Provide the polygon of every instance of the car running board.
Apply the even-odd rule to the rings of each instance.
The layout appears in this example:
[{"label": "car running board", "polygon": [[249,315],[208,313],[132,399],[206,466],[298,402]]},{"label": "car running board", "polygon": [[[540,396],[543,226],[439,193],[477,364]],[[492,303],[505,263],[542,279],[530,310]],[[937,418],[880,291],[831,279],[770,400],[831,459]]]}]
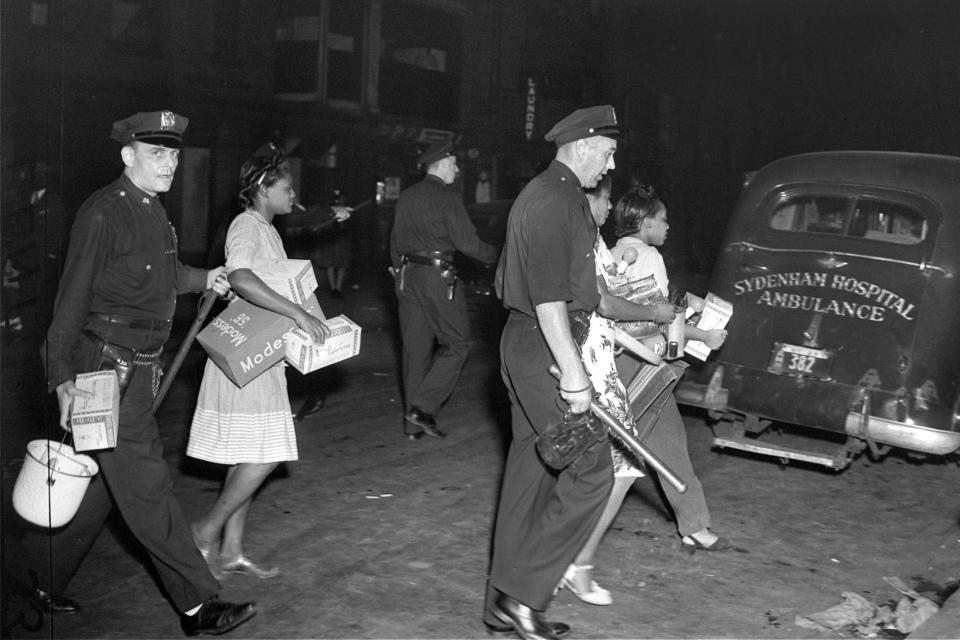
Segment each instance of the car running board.
[{"label": "car running board", "polygon": [[799,461],[824,466],[838,471],[847,467],[851,461],[849,455],[838,454],[833,456],[823,453],[792,448],[760,442],[752,438],[732,436],[716,436],[713,440],[713,446],[720,448],[725,448],[741,450],[777,458],[784,464],[791,460]]}]

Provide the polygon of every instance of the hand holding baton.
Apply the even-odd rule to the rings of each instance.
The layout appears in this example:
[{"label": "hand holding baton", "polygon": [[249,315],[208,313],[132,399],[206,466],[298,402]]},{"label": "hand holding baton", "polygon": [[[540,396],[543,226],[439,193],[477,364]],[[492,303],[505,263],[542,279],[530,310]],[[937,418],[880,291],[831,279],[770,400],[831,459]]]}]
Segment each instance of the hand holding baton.
[{"label": "hand holding baton", "polygon": [[[656,471],[660,477],[668,482],[680,493],[685,493],[687,489],[686,483],[682,480],[653,453],[637,440],[629,430],[625,427],[600,404],[595,399],[591,399],[590,409],[593,414],[607,425],[609,429],[621,439],[635,455],[642,459]],[[559,380],[561,376],[559,368],[554,364],[549,367],[549,373]]]},{"label": "hand holding baton", "polygon": [[180,347],[163,379],[150,411],[155,414],[164,399],[196,336],[202,327],[219,294],[212,288],[205,291],[200,300],[197,316],[187,333]]}]

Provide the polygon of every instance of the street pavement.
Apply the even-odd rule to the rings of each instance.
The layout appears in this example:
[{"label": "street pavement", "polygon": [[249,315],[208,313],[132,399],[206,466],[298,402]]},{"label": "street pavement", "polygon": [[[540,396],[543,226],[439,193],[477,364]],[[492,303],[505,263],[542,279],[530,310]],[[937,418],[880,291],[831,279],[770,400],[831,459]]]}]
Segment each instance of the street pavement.
[{"label": "street pavement", "polygon": [[[398,378],[398,347],[389,281],[372,274],[338,301],[319,291],[326,315],[344,313],[363,327],[361,355],[306,377],[287,369],[293,412],[318,393],[325,397],[324,408],[297,421],[300,460],[282,466],[260,491],[250,512],[245,549],[256,561],[280,566],[281,576],[263,581],[235,574],[223,578],[222,599],[258,602],[259,615],[230,634],[231,638],[487,638],[480,619],[496,500],[509,433],[509,412],[498,370],[496,343],[502,316],[495,301],[475,298],[474,329],[477,345],[453,397],[438,417],[450,436],[412,441],[402,437],[402,406]],[[572,624],[574,638],[687,637],[825,637],[775,620],[814,610],[828,597],[824,592],[771,611],[771,585],[737,582],[739,569],[766,572],[774,582],[809,573],[789,565],[791,548],[769,534],[779,524],[773,512],[767,530],[754,530],[746,514],[759,511],[759,504],[744,504],[742,487],[733,482],[751,464],[751,481],[759,488],[783,476],[773,465],[710,452],[710,432],[696,415],[686,415],[691,453],[709,494],[720,528],[757,553],[685,555],[654,485],[645,479],[626,505],[600,550],[598,579],[615,593],[612,607],[585,606],[564,590],[555,600],[549,615]],[[78,615],[39,616],[16,598],[6,602],[4,628],[9,638],[182,638],[177,616],[163,595],[141,550],[118,517],[111,519],[67,592],[84,606]],[[197,347],[188,358],[158,416],[176,493],[190,518],[208,509],[218,493],[223,468],[192,460],[182,455],[205,356]],[[928,638],[954,637],[960,623],[957,606],[947,606]],[[4,452],[4,502],[7,507],[17,456]],[[5,536],[18,526],[5,508]],[[808,477],[811,471],[801,470],[791,477]]]}]

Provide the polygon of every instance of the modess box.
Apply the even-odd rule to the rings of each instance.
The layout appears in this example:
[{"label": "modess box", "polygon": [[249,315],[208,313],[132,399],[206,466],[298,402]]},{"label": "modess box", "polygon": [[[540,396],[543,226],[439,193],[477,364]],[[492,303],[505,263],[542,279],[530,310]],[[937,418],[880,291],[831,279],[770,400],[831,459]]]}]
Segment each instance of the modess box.
[{"label": "modess box", "polygon": [[337,315],[325,321],[332,332],[322,346],[315,346],[307,334],[299,328],[292,329],[287,335],[285,357],[288,363],[302,373],[310,372],[357,355],[360,349],[361,328],[344,315]]},{"label": "modess box", "polygon": [[[197,338],[209,356],[231,381],[242,387],[283,359],[285,354],[284,335],[296,326],[292,319],[257,306],[238,297],[200,332]],[[316,317],[323,319],[323,315],[316,297],[310,294],[303,308]]]},{"label": "modess box", "polygon": [[93,398],[74,397],[70,421],[75,451],[98,450],[116,447],[120,397],[117,374],[114,370],[77,374],[75,383],[77,388],[92,392]]},{"label": "modess box", "polygon": [[318,285],[311,261],[295,259],[277,260],[258,259],[253,262],[251,270],[272,289],[297,304],[303,305]]}]

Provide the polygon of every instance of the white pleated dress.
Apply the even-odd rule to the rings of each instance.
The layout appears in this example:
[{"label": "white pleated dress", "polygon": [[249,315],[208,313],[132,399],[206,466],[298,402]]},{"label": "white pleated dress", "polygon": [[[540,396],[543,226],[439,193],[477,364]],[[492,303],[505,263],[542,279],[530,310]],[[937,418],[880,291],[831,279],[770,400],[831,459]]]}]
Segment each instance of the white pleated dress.
[{"label": "white pleated dress", "polygon": [[[298,460],[298,454],[295,431],[292,419],[283,360],[239,389],[214,362],[207,360],[188,442],[187,456],[222,464],[263,463]],[[269,259],[287,259],[278,231],[255,211],[248,210],[239,214],[231,224],[227,234],[225,250],[227,269],[252,268],[254,258]]]}]

